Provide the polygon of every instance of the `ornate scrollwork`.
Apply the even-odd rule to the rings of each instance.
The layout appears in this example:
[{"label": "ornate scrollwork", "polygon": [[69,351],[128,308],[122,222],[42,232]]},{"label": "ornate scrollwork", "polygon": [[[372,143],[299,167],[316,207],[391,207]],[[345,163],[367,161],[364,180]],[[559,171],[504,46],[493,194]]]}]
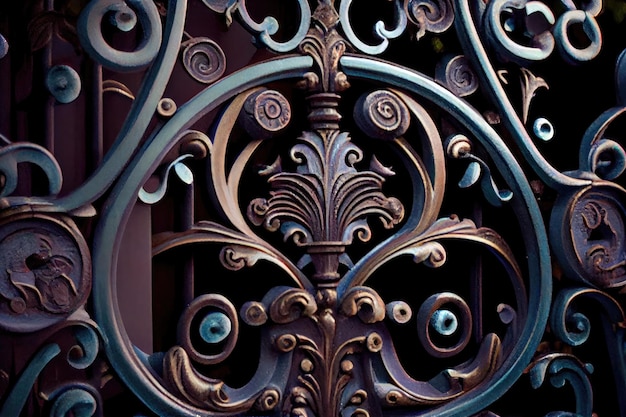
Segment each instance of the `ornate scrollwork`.
[{"label": "ornate scrollwork", "polygon": [[450,0],[404,0],[404,8],[407,15],[411,22],[417,26],[416,37],[418,40],[426,34],[426,32],[440,33],[444,32],[450,28],[454,20],[454,16],[452,4]]},{"label": "ornate scrollwork", "polygon": [[[583,363],[574,356],[565,354],[550,354],[540,358],[533,362],[530,369],[531,384],[535,389],[540,387],[548,377],[551,384],[556,387],[564,387],[567,381],[571,385],[575,392],[576,400],[576,415],[591,415],[593,408],[593,396],[589,376],[593,371],[593,366],[588,363]],[[572,415],[574,414],[560,412],[556,415]]]},{"label": "ornate scrollwork", "polygon": [[188,131],[181,135],[180,156],[166,166],[161,172],[158,186],[155,190],[150,192],[143,188],[139,191],[139,199],[147,204],[154,204],[161,200],[165,195],[167,190],[170,173],[173,171],[182,182],[189,185],[194,181],[193,174],[183,162],[188,159],[202,159],[206,157],[210,151],[211,143],[209,139],[204,133],[196,131]]},{"label": "ornate scrollwork", "polygon": [[0,197],[9,196],[14,192],[19,182],[18,178],[19,174],[18,168],[18,164],[25,162],[31,163],[40,167],[46,176],[48,184],[48,194],[55,195],[60,192],[62,184],[62,174],[58,163],[51,153],[44,148],[38,145],[30,143],[14,143],[0,148],[0,173],[3,179],[0,183]]},{"label": "ornate scrollwork", "polygon": [[[496,47],[498,54],[503,58],[521,62],[543,60],[550,56],[556,46],[564,59],[572,63],[588,61],[596,57],[600,50],[602,43],[601,33],[596,18],[602,8],[602,2],[598,0],[591,1],[585,4],[582,9],[575,9],[573,3],[567,4],[567,9],[557,18],[548,5],[538,1],[514,0],[500,0],[488,3],[483,16],[483,24],[487,37]],[[580,47],[572,41],[570,28],[574,25],[582,25],[583,31],[587,39],[586,46]],[[520,35],[526,40],[525,45],[512,39]],[[544,20],[543,26],[537,24],[537,13]]]},{"label": "ornate scrollwork", "polygon": [[[545,297],[550,298],[549,271],[543,247],[542,224],[517,165],[499,136],[461,98],[475,89],[473,83],[455,91],[405,69],[391,75],[392,90],[378,86],[386,81],[381,61],[366,58],[367,70],[355,68],[359,58],[349,54],[351,1],[342,1],[339,15],[333,1],[319,1],[311,16],[309,2],[298,0],[301,15],[292,38],[278,43],[277,19],[267,18],[257,24],[248,13],[245,0],[203,1],[218,13],[238,13],[241,23],[257,35],[258,44],[279,52],[299,50],[299,54],[261,63],[211,85],[179,107],[159,93],[154,105],[159,125],[112,187],[95,240],[99,277],[94,306],[109,338],[106,348],[113,363],[152,409],[167,414],[248,414],[257,411],[303,416],[376,416],[414,406],[427,415],[452,414],[460,404],[469,404],[463,413],[474,413],[513,384],[534,351],[545,323]],[[206,189],[197,187],[190,191],[211,194],[206,209],[193,214],[178,231],[155,234],[152,255],[192,245],[185,273],[209,270],[208,279],[191,284],[191,296],[181,308],[177,342],[146,358],[132,348],[124,333],[115,331],[123,323],[115,309],[116,270],[109,260],[120,250],[118,236],[138,195],[154,212],[165,202],[168,174],[175,173],[190,188],[195,175],[190,158],[206,159]],[[446,156],[470,161],[462,188],[480,183],[492,209],[520,219],[520,230],[507,230],[506,237],[481,224],[480,214],[463,201],[462,215],[451,214],[446,177],[450,162]],[[449,0],[427,1],[396,2],[396,29],[378,31],[380,46],[360,45],[352,38],[354,50],[369,53],[383,51],[388,40],[402,33],[408,15],[418,27],[418,33],[446,31],[454,18]],[[434,296],[417,291],[405,300],[385,303],[387,295],[374,286],[383,268],[412,256],[407,279],[417,276],[413,269],[447,277],[432,283]],[[494,280],[503,294],[490,295],[489,304],[444,273],[457,259],[457,245],[470,246],[481,254],[475,266],[468,266],[472,290],[482,276],[482,260],[496,271]],[[232,387],[216,370],[232,359],[247,330],[260,338],[258,365],[251,378]],[[408,375],[388,326],[404,325],[408,330],[413,319],[427,356],[428,375]],[[263,299],[221,296],[211,286],[234,291],[230,276],[254,275],[255,282],[245,290],[262,291]],[[197,59],[201,67],[207,64],[195,41],[173,48],[171,38],[161,54],[183,47],[183,66]],[[300,116],[302,94],[309,107],[302,134],[292,136],[287,125]],[[391,178],[399,172],[410,179],[411,187],[399,190]],[[149,192],[147,179],[152,171],[160,173],[156,191]],[[209,135],[186,129],[210,119]],[[190,134],[197,139],[191,149],[175,149]],[[439,132],[469,132],[443,143]],[[524,233],[523,242],[511,249],[506,239]],[[175,109],[166,114],[158,103],[171,103]],[[286,92],[299,81],[305,91]],[[248,175],[255,170],[261,175],[248,183]],[[204,256],[206,246],[220,256]],[[490,317],[488,326],[483,323],[483,308]],[[512,191],[494,186],[496,178]],[[376,90],[358,101],[359,92]],[[359,91],[345,92],[352,82]],[[528,265],[518,265],[518,259],[527,259]],[[354,114],[345,113],[356,102]],[[286,278],[289,284],[274,282]]]},{"label": "ornate scrollwork", "polygon": [[306,0],[297,0],[300,8],[300,20],[296,34],[290,40],[283,42],[277,41],[271,37],[279,30],[279,24],[275,17],[267,16],[262,22],[258,23],[251,17],[247,7],[246,0],[203,0],[206,6],[219,13],[225,13],[227,24],[232,23],[232,14],[237,11],[242,22],[247,29],[254,33],[260,43],[277,52],[287,52],[293,50],[305,36],[310,24],[311,14],[310,6]]},{"label": "ornate scrollwork", "polygon": [[183,47],[182,58],[184,66],[188,73],[196,80],[205,84],[209,84],[221,78],[225,71],[226,67],[226,60],[224,52],[218,44],[209,38],[203,37],[189,39],[180,45]]},{"label": "ornate scrollwork", "polygon": [[371,54],[379,54],[385,51],[389,43],[389,39],[393,39],[401,35],[405,30],[407,23],[407,16],[402,9],[401,0],[394,0],[395,20],[393,29],[387,29],[384,22],[378,21],[375,26],[374,32],[380,41],[378,45],[369,45],[361,41],[358,36],[354,33],[350,19],[350,8],[353,0],[345,0],[340,2],[340,8],[339,12],[343,30],[347,37],[354,47],[364,53]]},{"label": "ornate scrollwork", "polygon": [[389,140],[397,138],[405,134],[410,124],[409,111],[407,107],[396,95],[391,92],[383,90],[379,90],[362,96],[355,107],[354,112],[355,119],[361,129],[367,134],[372,137],[378,137]]},{"label": "ornate scrollwork", "polygon": [[[118,71],[132,71],[142,69],[151,63],[155,58],[161,45],[161,21],[157,6],[152,2],[145,2],[138,0],[100,0],[90,2],[82,12],[78,24],[78,29],[82,44],[93,57],[104,65]],[[100,29],[103,19],[113,13],[113,18],[108,21],[118,29],[126,32],[134,28],[137,21],[141,24],[143,37],[137,49],[131,52],[116,50],[107,43]]]},{"label": "ornate scrollwork", "polygon": [[460,97],[464,97],[472,94],[478,90],[478,84],[477,75],[471,67],[469,60],[461,54],[454,56],[446,56],[442,61],[437,64],[436,75],[436,79],[451,90],[456,95]]},{"label": "ornate scrollwork", "polygon": [[[403,214],[403,206],[397,199],[384,196],[381,191],[384,173],[379,173],[372,171],[358,172],[353,165],[362,158],[361,151],[351,143],[347,133],[331,132],[326,138],[311,132],[304,132],[301,145],[293,146],[291,154],[293,160],[301,165],[299,173],[274,173],[269,180],[275,191],[270,199],[259,198],[251,202],[248,209],[248,215],[251,221],[257,225],[263,224],[268,230],[277,230],[283,223],[283,234],[299,245],[312,247],[311,253],[324,257],[323,247],[334,245],[344,246],[351,243],[354,233],[363,241],[369,234],[369,227],[363,219],[369,215],[377,215],[385,227],[390,228],[402,220]],[[336,263],[327,265],[314,261],[320,277],[324,276],[338,278]],[[324,175],[324,167],[333,167],[333,172]],[[356,200],[362,201],[357,205],[351,204]]]},{"label": "ornate scrollwork", "polygon": [[309,90],[327,93],[338,93],[348,88],[349,84],[345,75],[339,68],[339,61],[344,52],[350,48],[346,40],[337,33],[337,26],[339,22],[339,17],[333,6],[324,2],[320,2],[312,17],[312,26],[307,35],[302,41],[299,46],[300,51],[313,57],[317,72],[306,72],[302,85]]},{"label": "ornate scrollwork", "polygon": [[100,394],[92,387],[82,384],[73,384],[57,391],[51,397],[52,401],[52,405],[50,409],[50,417],[65,417],[71,415],[79,415],[82,417],[89,417],[102,414],[102,400]]},{"label": "ornate scrollwork", "polygon": [[490,169],[486,163],[480,158],[471,152],[472,146],[471,141],[465,136],[461,134],[457,134],[447,139],[446,144],[446,150],[449,157],[457,159],[467,159],[471,160],[465,173],[458,185],[462,188],[466,188],[476,184],[480,179],[480,184],[486,199],[495,206],[499,206],[503,203],[509,201],[513,196],[510,190],[502,190],[498,188],[490,173]]}]

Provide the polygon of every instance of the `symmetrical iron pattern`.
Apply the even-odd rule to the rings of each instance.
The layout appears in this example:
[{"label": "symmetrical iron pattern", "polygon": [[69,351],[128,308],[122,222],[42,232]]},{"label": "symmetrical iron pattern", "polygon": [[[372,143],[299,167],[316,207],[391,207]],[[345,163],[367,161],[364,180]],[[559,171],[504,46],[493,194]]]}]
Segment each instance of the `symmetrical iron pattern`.
[{"label": "symmetrical iron pattern", "polygon": [[555,1],[505,0],[280,0],[34,0],[0,4],[0,416],[217,416],[232,415],[309,417],[452,416],[626,416],[625,298],[626,266],[623,116],[626,105],[625,4],[622,0]]}]

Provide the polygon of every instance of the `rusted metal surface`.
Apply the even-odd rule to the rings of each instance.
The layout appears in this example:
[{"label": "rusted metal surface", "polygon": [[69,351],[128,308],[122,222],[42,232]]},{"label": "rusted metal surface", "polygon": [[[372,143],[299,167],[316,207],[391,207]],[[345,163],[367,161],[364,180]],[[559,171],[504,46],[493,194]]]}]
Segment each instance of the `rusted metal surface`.
[{"label": "rusted metal surface", "polygon": [[623,57],[626,5],[614,0],[580,2],[432,0],[353,1],[140,0],[40,1],[0,4],[0,416],[9,416],[356,416],[626,416],[623,290],[626,279],[623,123],[626,65]]}]

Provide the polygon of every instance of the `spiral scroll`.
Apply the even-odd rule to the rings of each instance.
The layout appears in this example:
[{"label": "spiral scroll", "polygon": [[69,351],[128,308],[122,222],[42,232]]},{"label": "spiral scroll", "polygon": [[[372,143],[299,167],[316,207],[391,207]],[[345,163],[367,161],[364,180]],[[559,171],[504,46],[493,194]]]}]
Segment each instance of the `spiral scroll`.
[{"label": "spiral scroll", "polygon": [[472,94],[478,90],[478,79],[476,74],[471,67],[469,60],[463,55],[456,56],[447,56],[437,65],[436,72],[436,80],[443,84],[454,93],[457,97],[464,97]]},{"label": "spiral scroll", "polygon": [[[161,44],[161,21],[157,7],[153,1],[133,0],[96,0],[88,3],[80,16],[78,23],[78,31],[82,44],[92,57],[103,65],[117,71],[137,71],[147,66],[155,59]],[[134,27],[134,22],[138,20],[142,29],[142,39],[135,51],[129,52],[118,50],[111,47],[104,38],[100,28],[103,21],[112,12],[115,17],[109,21],[120,30],[127,31]]]},{"label": "spiral scroll", "polygon": [[219,79],[224,73],[226,69],[226,58],[224,52],[217,43],[206,37],[193,38],[180,45],[184,47],[183,54],[183,61],[184,67],[191,76],[197,81],[205,84],[209,84]]},{"label": "spiral scroll", "polygon": [[362,96],[357,103],[354,109],[354,117],[360,128],[367,134],[372,137],[378,137],[384,139],[391,140],[401,136],[408,130],[410,123],[409,111],[406,105],[402,102],[398,96],[389,91],[383,90],[379,90],[366,95]]}]

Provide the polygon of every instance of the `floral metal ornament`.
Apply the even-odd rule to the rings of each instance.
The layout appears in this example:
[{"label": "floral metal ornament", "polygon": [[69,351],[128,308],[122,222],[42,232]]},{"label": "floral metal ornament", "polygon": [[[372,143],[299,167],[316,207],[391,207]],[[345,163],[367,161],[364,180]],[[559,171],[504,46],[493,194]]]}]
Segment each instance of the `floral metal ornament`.
[{"label": "floral metal ornament", "polygon": [[[71,0],[57,4],[32,2],[30,33],[38,59],[22,59],[14,24],[0,26],[0,76],[7,68],[16,88],[0,96],[10,108],[0,124],[0,344],[0,415],[263,416],[322,417],[568,415],[624,415],[626,403],[619,395],[626,387],[623,293],[626,274],[623,177],[626,155],[619,139],[626,99],[626,59],[623,52],[612,61],[614,101],[585,120],[567,120],[545,100],[561,91],[552,66],[583,69],[616,44],[601,33],[608,12],[617,26],[621,8],[613,2],[578,2],[433,0],[252,2],[245,0]],[[579,144],[553,149],[583,123]],[[75,150],[91,154],[84,164],[68,161]],[[609,393],[599,385],[610,378],[614,387]],[[68,147],[60,135],[79,140]],[[43,79],[24,88],[27,77]],[[565,158],[577,148],[571,168]],[[42,126],[23,122],[42,117]]]}]

